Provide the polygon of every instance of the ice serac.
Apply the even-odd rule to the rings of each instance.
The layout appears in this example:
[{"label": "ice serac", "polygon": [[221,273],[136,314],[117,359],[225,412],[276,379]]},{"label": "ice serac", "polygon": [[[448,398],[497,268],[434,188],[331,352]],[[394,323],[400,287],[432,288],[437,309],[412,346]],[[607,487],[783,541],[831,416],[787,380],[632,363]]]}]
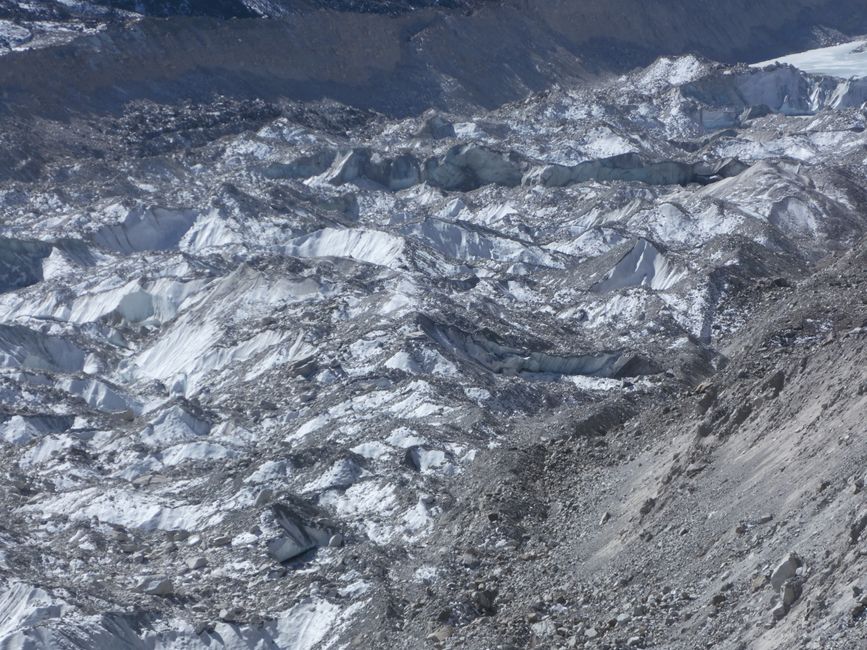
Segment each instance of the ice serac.
[{"label": "ice serac", "polygon": [[22,326],[10,325],[0,325],[0,367],[23,368],[34,370],[45,370],[57,372],[76,372],[82,370],[85,360],[85,352],[68,339],[58,336],[46,335]]},{"label": "ice serac", "polygon": [[839,79],[823,76],[810,76],[790,65],[775,64],[762,68],[743,68],[733,72],[711,74],[692,81],[684,85],[681,91],[685,97],[701,101],[707,106],[701,109],[701,119],[704,126],[710,130],[740,125],[740,117],[758,115],[757,110],[779,113],[792,116],[814,114],[826,108],[845,108],[860,107],[867,99],[867,77],[855,79]]},{"label": "ice serac", "polygon": [[688,273],[687,269],[679,267],[649,241],[640,239],[604,277],[601,281],[593,285],[593,290],[600,293],[630,288],[643,287],[656,291],[664,291],[672,288],[687,277]]},{"label": "ice serac", "polygon": [[272,508],[273,514],[283,533],[268,543],[268,552],[280,563],[294,558],[308,551],[327,544],[330,536],[329,532],[310,525],[289,507],[281,504],[274,504]]},{"label": "ice serac", "polygon": [[[356,149],[337,156],[327,170],[319,172],[314,168],[307,170],[309,179],[320,175],[326,181],[338,187],[347,183],[372,182],[392,191],[407,189],[423,182],[446,191],[466,192],[490,185],[514,187],[520,184],[528,186],[560,187],[578,183],[598,182],[634,181],[655,185],[686,185],[692,183],[706,184],[737,175],[749,166],[736,159],[709,160],[691,163],[673,160],[651,161],[636,153],[627,153],[601,159],[585,161],[575,165],[547,164],[513,151],[502,151],[475,144],[457,144],[442,156],[429,158],[423,165],[411,154],[403,154],[390,158],[366,149]],[[271,177],[294,177],[291,172],[272,172]],[[285,169],[296,169],[294,162]]]},{"label": "ice serac", "polygon": [[47,435],[61,433],[68,430],[73,425],[74,419],[68,416],[47,415],[29,415],[25,416],[15,415],[0,421],[0,439],[8,443],[19,445],[26,445],[32,441],[43,437]]},{"label": "ice serac", "polygon": [[36,241],[25,241],[7,238],[2,238],[0,242],[0,292],[12,290],[31,285],[42,280],[43,276],[42,261],[50,255],[52,249],[50,245],[44,242]]},{"label": "ice serac", "polygon": [[0,584],[3,588],[0,594],[0,642],[5,649],[25,648],[37,644],[45,645],[58,641],[50,631],[50,621],[59,619],[67,608],[61,600],[53,598],[50,594],[40,588],[16,581],[7,582],[3,580]]},{"label": "ice serac", "polygon": [[391,266],[400,262],[404,249],[405,243],[402,238],[382,231],[363,229],[345,229],[327,228],[294,240],[286,246],[286,254],[294,256],[318,258],[327,257],[343,257],[371,264],[383,266]]},{"label": "ice serac", "polygon": [[572,355],[550,353],[542,351],[520,348],[499,342],[496,335],[486,332],[468,333],[456,327],[438,323],[421,316],[419,322],[426,334],[445,348],[456,352],[459,359],[472,362],[492,372],[509,376],[524,375],[531,379],[536,375],[572,375],[609,378],[654,374],[661,371],[655,363],[638,355],[620,351]]},{"label": "ice serac", "polygon": [[502,152],[478,145],[454,145],[443,157],[429,159],[424,165],[424,177],[431,185],[448,190],[468,191],[489,184],[501,185],[511,187],[519,185],[523,174],[528,165],[526,158],[515,152]]},{"label": "ice serac", "polygon": [[113,251],[127,254],[137,252],[167,250],[177,247],[180,241],[193,224],[198,215],[194,210],[172,210],[156,207],[142,210],[131,210],[121,222],[103,227],[95,233],[93,239],[96,244]]},{"label": "ice serac", "polygon": [[419,163],[416,158],[408,154],[403,154],[393,158],[389,158],[365,149],[359,149],[338,155],[325,175],[326,180],[335,185],[341,185],[348,182],[365,179],[378,184],[392,191],[397,191],[417,185],[420,181],[420,172]]},{"label": "ice serac", "polygon": [[504,236],[497,232],[471,223],[452,222],[429,217],[419,224],[410,225],[404,230],[408,235],[441,253],[448,258],[465,261],[474,261],[489,260],[550,267],[562,267],[563,262],[554,255],[531,242]]},{"label": "ice serac", "polygon": [[578,183],[593,181],[602,182],[625,181],[641,182],[651,185],[686,185],[692,183],[706,184],[724,178],[735,176],[746,169],[747,165],[736,159],[690,163],[675,161],[646,161],[639,154],[629,153],[603,159],[583,162],[573,166],[559,165],[548,165],[537,167],[524,176],[523,181],[525,185],[539,184],[548,187],[560,187]]}]

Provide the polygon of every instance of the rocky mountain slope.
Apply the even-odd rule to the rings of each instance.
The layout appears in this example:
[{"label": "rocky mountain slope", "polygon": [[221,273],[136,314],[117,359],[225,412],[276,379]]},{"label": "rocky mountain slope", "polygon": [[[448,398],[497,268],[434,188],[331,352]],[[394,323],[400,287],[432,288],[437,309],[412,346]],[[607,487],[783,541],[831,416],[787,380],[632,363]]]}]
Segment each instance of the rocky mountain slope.
[{"label": "rocky mountain slope", "polygon": [[637,0],[598,2],[559,2],[552,0],[468,0],[460,2],[372,2],[255,0],[187,1],[25,2],[5,0],[0,5],[0,51],[8,51],[0,70],[0,113],[58,118],[70,113],[117,112],[130,100],[143,99],[160,102],[209,101],[219,94],[237,99],[292,100],[330,99],[402,118],[432,107],[468,112],[481,107],[490,109],[551,87],[596,79],[649,64],[660,54],[696,53],[723,62],[757,61],[867,32],[867,11],[859,0],[765,0],[761,3],[670,0],[650,4]]},{"label": "rocky mountain slope", "polygon": [[[867,79],[809,75],[790,66],[725,65],[691,55],[660,57],[646,67],[588,85],[567,83],[486,109],[469,100],[414,116],[337,102],[331,96],[260,93],[275,77],[201,73],[206,53],[227,70],[238,50],[213,45],[242,30],[270,51],[289,22],[179,18],[152,20],[112,13],[97,35],[6,56],[0,178],[0,505],[0,649],[229,648],[804,648],[849,650],[867,645],[865,608],[867,344]],[[168,74],[134,65],[157,41],[201,57]],[[400,26],[429,10],[398,18],[343,12],[346,25]],[[355,84],[373,59],[332,73]]]}]

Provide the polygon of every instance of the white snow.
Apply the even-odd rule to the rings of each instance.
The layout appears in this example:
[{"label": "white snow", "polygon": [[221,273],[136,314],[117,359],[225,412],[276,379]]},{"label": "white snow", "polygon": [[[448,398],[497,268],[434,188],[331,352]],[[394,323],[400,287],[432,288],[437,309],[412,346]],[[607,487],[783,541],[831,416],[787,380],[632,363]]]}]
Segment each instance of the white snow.
[{"label": "white snow", "polygon": [[815,49],[789,55],[754,64],[755,67],[763,67],[776,63],[789,64],[809,73],[822,74],[848,79],[867,76],[867,40],[860,40],[829,47]]},{"label": "white snow", "polygon": [[667,86],[678,86],[695,80],[707,74],[709,65],[692,55],[677,57],[661,57],[637,76],[636,85],[646,92],[656,92]]},{"label": "white snow", "polygon": [[322,494],[319,500],[320,505],[330,508],[339,516],[356,523],[372,542],[381,544],[389,542],[397,532],[390,522],[390,516],[398,508],[398,501],[395,492],[395,486],[378,480],[370,480],[357,483],[344,491],[331,490]]},{"label": "white snow", "polygon": [[[429,218],[422,223],[408,227],[406,233],[424,242],[450,259],[469,260],[486,259],[503,262],[520,262],[540,266],[563,267],[558,261],[540,247],[513,239],[498,236],[492,233],[473,229],[465,225]],[[501,217],[502,213],[497,213],[497,218]],[[510,214],[515,213],[512,208]]]},{"label": "white snow", "polygon": [[236,453],[221,445],[207,442],[194,442],[180,444],[166,449],[159,455],[163,465],[167,467],[178,465],[191,461],[222,460],[238,455]]},{"label": "white snow", "polygon": [[72,520],[89,520],[92,516],[101,521],[147,531],[156,529],[165,530],[194,530],[218,524],[227,513],[218,503],[188,504],[176,499],[158,497],[152,494],[121,487],[109,490],[99,487],[89,487],[82,490],[59,494],[41,501],[39,505],[28,505],[21,508],[22,512],[35,511],[69,515]]},{"label": "white snow", "polygon": [[59,619],[67,610],[66,603],[49,595],[45,590],[16,581],[0,584],[0,634],[0,647],[11,650],[30,648],[32,636],[28,633],[31,628],[52,619]]},{"label": "white snow", "polygon": [[58,383],[58,387],[80,397],[91,406],[105,412],[114,413],[129,411],[136,414],[142,411],[142,404],[136,400],[112,388],[107,384],[96,379],[77,379],[69,378]]},{"label": "white snow", "polygon": [[371,441],[357,445],[351,449],[352,452],[366,458],[375,460],[385,457],[392,451],[391,447],[377,441]]},{"label": "white snow", "polygon": [[94,241],[104,248],[126,254],[142,251],[153,251],[168,250],[177,247],[180,241],[196,220],[198,214],[192,210],[177,210],[154,207],[146,210],[130,210],[121,222],[103,227],[94,234]]},{"label": "white snow", "polygon": [[29,421],[19,415],[16,415],[0,425],[0,439],[12,444],[26,444],[38,436],[39,432]]},{"label": "white snow", "polygon": [[0,325],[0,367],[13,368],[22,368],[60,372],[76,372],[83,368],[85,361],[84,352],[73,343],[63,338],[44,334],[22,327]]},{"label": "white snow", "polygon": [[178,405],[173,405],[153,419],[139,435],[141,442],[151,447],[162,447],[180,443],[193,441],[208,434],[210,430],[210,424],[203,420],[198,419]]},{"label": "white snow", "polygon": [[387,233],[373,230],[327,228],[293,240],[284,249],[286,255],[301,257],[342,257],[377,265],[389,267],[398,263],[402,256],[405,244],[403,239]]},{"label": "white snow", "polygon": [[617,231],[609,228],[597,227],[585,231],[574,239],[553,242],[545,246],[545,248],[578,257],[593,256],[598,256],[625,241],[624,236]]},{"label": "white snow", "polygon": [[244,479],[245,483],[259,484],[284,479],[289,475],[289,469],[286,461],[272,461],[268,460],[261,464],[257,469]]},{"label": "white snow", "polygon": [[12,444],[25,445],[32,441],[48,434],[60,432],[68,428],[69,420],[64,418],[55,419],[37,416],[29,417],[15,415],[0,423],[0,439]]},{"label": "white snow", "polygon": [[637,244],[618,262],[594,288],[597,292],[604,292],[633,287],[645,287],[657,291],[663,291],[671,288],[687,276],[687,270],[678,267],[673,263],[649,241],[640,239]]},{"label": "white snow", "polygon": [[390,357],[384,364],[386,368],[401,370],[410,374],[430,374],[442,376],[454,376],[458,374],[457,366],[437,351],[429,348],[422,348],[411,351],[401,350]]},{"label": "white snow", "polygon": [[568,380],[577,387],[583,390],[596,391],[609,391],[622,388],[623,382],[617,379],[599,378],[576,375],[568,377]]},{"label": "white snow", "polygon": [[[330,631],[334,628],[340,618],[341,611],[339,606],[319,598],[314,598],[300,603],[282,615],[277,621],[276,630],[273,646],[280,648],[291,648],[295,650],[311,650],[319,645]],[[345,616],[351,612],[343,612]]]},{"label": "white snow", "polygon": [[308,484],[303,488],[303,492],[319,491],[331,489],[344,489],[349,487],[357,481],[363,474],[361,468],[354,462],[348,458],[344,458],[337,461],[333,464],[313,481]]},{"label": "white snow", "polygon": [[413,431],[405,427],[398,427],[386,438],[386,442],[392,446],[405,449],[411,447],[427,444],[427,439],[418,435]]}]

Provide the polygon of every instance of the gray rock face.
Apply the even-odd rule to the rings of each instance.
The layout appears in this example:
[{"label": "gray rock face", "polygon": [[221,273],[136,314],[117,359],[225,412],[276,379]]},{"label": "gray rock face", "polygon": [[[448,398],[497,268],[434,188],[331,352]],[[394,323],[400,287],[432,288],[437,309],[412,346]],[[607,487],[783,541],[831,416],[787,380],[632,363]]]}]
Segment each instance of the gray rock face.
[{"label": "gray rock face", "polygon": [[771,613],[772,617],[776,620],[780,620],[784,618],[787,614],[787,610],[784,604],[782,602],[778,603],[772,608]]},{"label": "gray rock face", "polygon": [[356,149],[338,154],[326,176],[326,180],[333,185],[341,185],[358,179],[364,176],[366,167],[370,159],[370,152],[363,149]]},{"label": "gray rock face", "polygon": [[403,190],[418,184],[421,180],[419,163],[413,156],[404,154],[391,159],[373,155],[364,170],[364,176],[384,186],[393,191]]},{"label": "gray rock face", "polygon": [[804,563],[796,553],[789,553],[775,568],[770,577],[772,588],[776,591],[780,590],[785,582],[795,576],[797,571]]},{"label": "gray rock face", "polygon": [[867,509],[862,509],[856,516],[849,527],[850,538],[850,542],[854,544],[859,541],[865,529],[867,529]]},{"label": "gray rock face", "polygon": [[796,579],[788,579],[782,584],[781,593],[782,603],[787,610],[798,600],[802,592],[801,582]]}]

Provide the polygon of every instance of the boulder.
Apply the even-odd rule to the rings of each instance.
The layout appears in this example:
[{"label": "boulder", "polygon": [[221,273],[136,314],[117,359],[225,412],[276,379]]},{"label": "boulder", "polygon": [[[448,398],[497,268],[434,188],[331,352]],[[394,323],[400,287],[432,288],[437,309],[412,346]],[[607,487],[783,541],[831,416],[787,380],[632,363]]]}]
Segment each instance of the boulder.
[{"label": "boulder", "polygon": [[802,593],[802,586],[800,580],[796,579],[789,579],[783,584],[781,594],[783,605],[788,609],[795,603]]},{"label": "boulder", "polygon": [[863,532],[867,526],[867,509],[864,509],[857,515],[850,525],[850,541],[854,544],[858,542]]},{"label": "boulder", "polygon": [[477,608],[484,614],[495,614],[497,610],[495,602],[497,598],[498,594],[497,590],[491,589],[479,589],[472,594],[472,599]]},{"label": "boulder", "polygon": [[652,511],[656,504],[656,500],[652,497],[648,497],[642,504],[640,510],[640,514],[643,515],[649,514]]},{"label": "boulder", "polygon": [[150,576],[142,578],[135,588],[138,592],[150,595],[165,597],[170,596],[174,594],[174,588],[172,582],[164,576]]},{"label": "boulder", "polygon": [[188,568],[192,570],[196,570],[201,569],[207,566],[208,562],[206,558],[202,556],[198,556],[193,558],[188,559],[186,563]]},{"label": "boulder", "polygon": [[220,620],[232,623],[242,622],[245,613],[243,608],[239,606],[224,607],[220,610],[219,615]]},{"label": "boulder", "polygon": [[440,139],[453,138],[456,134],[453,124],[440,114],[432,112],[429,113],[419,129],[415,133],[415,138],[428,138],[436,140]]},{"label": "boulder", "polygon": [[785,375],[784,371],[778,370],[765,380],[762,387],[764,391],[768,392],[771,398],[775,398],[779,395],[783,388],[785,383]]},{"label": "boulder", "polygon": [[210,547],[217,547],[228,546],[231,542],[232,539],[231,536],[225,535],[220,535],[215,537],[210,540]]},{"label": "boulder", "polygon": [[553,637],[556,633],[556,625],[549,618],[535,623],[530,626],[534,636],[541,638],[546,638]]},{"label": "boulder", "polygon": [[427,636],[427,640],[437,643],[444,643],[453,635],[453,627],[449,625],[443,625]]},{"label": "boulder", "polygon": [[772,608],[771,613],[775,620],[780,620],[785,617],[787,611],[785,607],[782,602],[778,603]]},{"label": "boulder", "polygon": [[759,105],[747,106],[741,114],[739,118],[740,122],[743,123],[749,120],[760,118],[769,115],[773,112],[770,107],[765,104],[757,104]]},{"label": "boulder", "polygon": [[803,565],[802,559],[796,553],[791,552],[779,563],[772,573],[770,579],[772,587],[775,591],[779,591],[785,582],[796,575],[797,569]]},{"label": "boulder", "polygon": [[275,504],[271,507],[276,521],[283,530],[283,534],[270,541],[267,546],[269,554],[279,562],[284,562],[315,548],[327,545],[332,535],[326,531],[305,523],[302,517],[288,507],[281,504]]},{"label": "boulder", "polygon": [[255,500],[254,505],[256,507],[261,507],[266,505],[272,500],[274,495],[272,490],[269,488],[263,488],[258,494]]}]

